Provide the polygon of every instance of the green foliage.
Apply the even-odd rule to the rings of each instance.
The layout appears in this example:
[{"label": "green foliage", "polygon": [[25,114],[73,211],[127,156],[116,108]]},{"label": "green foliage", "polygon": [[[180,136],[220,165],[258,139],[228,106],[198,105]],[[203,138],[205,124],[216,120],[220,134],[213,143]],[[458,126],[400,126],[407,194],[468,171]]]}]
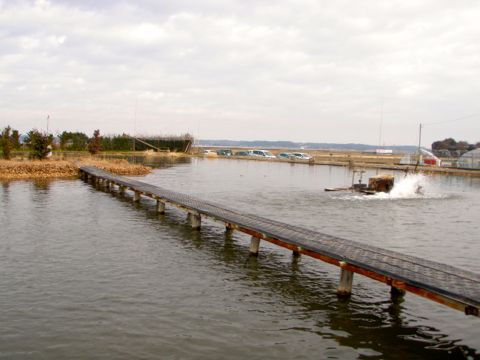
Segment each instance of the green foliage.
[{"label": "green foliage", "polygon": [[12,127],[8,126],[2,131],[1,137],[1,141],[3,158],[9,160],[11,156],[11,151],[13,147],[13,143],[11,133],[11,128]]},{"label": "green foliage", "polygon": [[21,148],[20,139],[20,134],[18,130],[13,130],[12,128],[12,133],[11,138],[13,146],[13,147],[15,150],[19,150]]},{"label": "green foliage", "polygon": [[126,151],[133,150],[133,139],[132,139],[125,134],[121,134],[123,135],[115,135],[111,137],[102,137],[102,149],[106,151]]},{"label": "green foliage", "polygon": [[[173,151],[185,151],[190,147],[193,142],[193,137],[187,134],[180,136],[171,136],[139,137],[139,139],[159,149]],[[133,138],[126,134],[116,135],[108,137],[102,137],[102,149],[105,151],[129,151],[133,150],[138,151],[143,151],[153,149],[140,141],[135,141]]]},{"label": "green foliage", "polygon": [[457,152],[462,153],[471,150],[473,150],[479,143],[477,145],[469,144],[468,142],[464,141],[458,141],[458,143],[455,139],[451,138],[447,138],[445,139],[440,141],[436,141],[432,143],[432,150],[435,151],[448,151],[453,153]]},{"label": "green foliage", "polygon": [[97,154],[102,148],[102,140],[100,136],[100,132],[98,129],[94,131],[93,137],[88,144],[88,151],[92,154]]},{"label": "green foliage", "polygon": [[61,150],[84,151],[87,147],[89,139],[87,135],[83,133],[79,132],[71,132],[63,131],[63,133],[59,135],[60,145]]},{"label": "green foliage", "polygon": [[31,151],[31,157],[35,159],[45,159],[51,151],[51,145],[53,140],[53,136],[39,131],[35,129],[29,132],[26,137],[25,142],[29,147]]}]

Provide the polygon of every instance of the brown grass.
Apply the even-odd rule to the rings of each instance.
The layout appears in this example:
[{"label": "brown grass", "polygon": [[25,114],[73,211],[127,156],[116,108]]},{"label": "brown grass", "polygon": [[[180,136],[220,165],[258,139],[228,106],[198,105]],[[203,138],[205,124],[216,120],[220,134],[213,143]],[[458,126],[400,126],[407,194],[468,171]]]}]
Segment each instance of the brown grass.
[{"label": "brown grass", "polygon": [[119,175],[145,175],[151,172],[151,168],[140,164],[130,164],[127,160],[121,159],[111,159],[107,160],[93,159],[85,159],[77,162],[77,167],[84,166],[94,166],[100,169]]},{"label": "brown grass", "polygon": [[39,178],[64,177],[73,177],[78,175],[78,168],[73,163],[66,161],[41,161],[37,160],[17,161],[0,160],[0,178],[5,179],[16,179]]},{"label": "brown grass", "polygon": [[149,173],[151,169],[145,166],[136,164],[131,164],[124,160],[99,160],[88,159],[79,161],[55,160],[25,160],[21,161],[13,160],[0,160],[0,179],[21,179],[44,178],[56,178],[77,177],[79,167],[84,165],[95,166],[104,170],[120,175],[144,175]]}]

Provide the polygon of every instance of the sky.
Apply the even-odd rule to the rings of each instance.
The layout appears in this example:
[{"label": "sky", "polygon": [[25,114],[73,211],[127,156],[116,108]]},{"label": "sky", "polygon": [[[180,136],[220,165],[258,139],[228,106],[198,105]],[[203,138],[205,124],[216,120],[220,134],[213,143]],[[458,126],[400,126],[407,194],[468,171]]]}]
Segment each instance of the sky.
[{"label": "sky", "polygon": [[448,137],[475,143],[480,140],[480,2],[463,0],[342,1],[304,0],[164,0],[115,1],[111,0],[18,1],[0,0],[0,127],[9,125],[23,133],[33,128],[52,132],[81,131],[91,134],[97,127],[103,134],[170,135],[189,133],[200,139],[263,140],[287,140],[304,142],[359,143],[378,145],[418,145],[420,123],[424,124],[421,141],[424,146]]}]

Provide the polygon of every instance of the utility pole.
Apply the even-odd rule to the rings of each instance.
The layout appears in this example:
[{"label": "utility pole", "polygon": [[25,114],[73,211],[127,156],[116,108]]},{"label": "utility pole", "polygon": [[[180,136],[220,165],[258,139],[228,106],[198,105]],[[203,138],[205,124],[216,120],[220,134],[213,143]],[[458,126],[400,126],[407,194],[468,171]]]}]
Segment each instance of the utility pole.
[{"label": "utility pole", "polygon": [[46,121],[46,131],[48,135],[49,132],[49,122],[50,116],[48,113]]},{"label": "utility pole", "polygon": [[382,141],[383,123],[383,108],[384,106],[383,101],[383,97],[382,99],[380,113],[380,118],[379,135],[379,149],[382,145]]},{"label": "utility pole", "polygon": [[138,96],[137,96],[135,104],[134,119],[134,125],[133,142],[133,146],[132,150],[135,151],[136,141],[135,139],[136,135],[136,128],[137,116],[138,100]]},{"label": "utility pole", "polygon": [[419,134],[418,151],[418,156],[415,168],[415,172],[417,168],[421,163],[422,161],[421,148],[421,143],[422,129],[422,125],[420,122],[419,127]]},{"label": "utility pole", "polygon": [[418,150],[420,154],[421,143],[422,129],[422,125],[420,122],[419,127],[419,137]]}]

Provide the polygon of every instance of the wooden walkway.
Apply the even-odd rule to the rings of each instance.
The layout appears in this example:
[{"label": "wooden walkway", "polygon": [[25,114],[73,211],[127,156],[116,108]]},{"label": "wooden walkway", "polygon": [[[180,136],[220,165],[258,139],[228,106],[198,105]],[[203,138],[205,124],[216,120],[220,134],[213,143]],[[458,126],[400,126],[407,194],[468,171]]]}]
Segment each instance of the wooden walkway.
[{"label": "wooden walkway", "polygon": [[253,255],[258,254],[261,239],[291,250],[296,255],[304,254],[341,267],[338,294],[345,297],[351,294],[353,274],[357,273],[389,285],[393,297],[401,296],[408,291],[461,311],[468,315],[479,316],[480,302],[480,274],[470,272],[444,264],[333,236],[226,208],[220,205],[125,177],[117,176],[94,167],[81,167],[80,172],[83,179],[97,184],[102,183],[112,191],[116,186],[119,192],[132,191],[134,201],[139,201],[142,195],[157,200],[157,211],[163,213],[167,204],[180,208],[188,212],[188,220],[193,228],[200,228],[202,215],[211,218],[225,224],[227,230],[236,230],[252,235],[250,251]]}]

